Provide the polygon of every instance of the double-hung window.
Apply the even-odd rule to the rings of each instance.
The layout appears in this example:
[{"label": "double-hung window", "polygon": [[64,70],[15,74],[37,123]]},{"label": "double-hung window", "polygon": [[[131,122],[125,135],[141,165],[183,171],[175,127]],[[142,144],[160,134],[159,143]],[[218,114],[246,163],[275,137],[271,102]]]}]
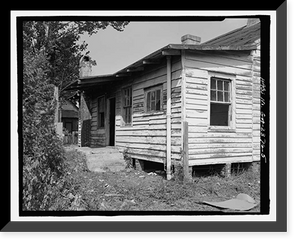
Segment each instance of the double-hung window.
[{"label": "double-hung window", "polygon": [[128,87],[123,89],[123,119],[126,125],[130,125],[132,121],[132,87]]},{"label": "double-hung window", "polygon": [[216,77],[211,77],[210,86],[210,126],[231,126],[232,116],[232,81],[229,79],[220,78]]},{"label": "double-hung window", "polygon": [[161,111],[162,109],[162,86],[156,86],[145,90],[145,101],[146,107],[145,105],[146,112],[150,112]]}]

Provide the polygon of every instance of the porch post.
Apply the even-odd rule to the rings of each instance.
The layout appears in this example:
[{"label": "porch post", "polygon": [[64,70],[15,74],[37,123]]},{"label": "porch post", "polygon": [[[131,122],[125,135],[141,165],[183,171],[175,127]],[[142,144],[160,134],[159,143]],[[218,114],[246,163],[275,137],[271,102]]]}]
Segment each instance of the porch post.
[{"label": "porch post", "polygon": [[172,178],[171,171],[171,56],[167,56],[166,59],[167,57],[167,115],[166,113],[167,120],[167,128],[166,137],[167,147],[166,151],[167,161],[166,166],[167,164],[167,170],[166,172],[167,176],[167,180],[169,180]]}]

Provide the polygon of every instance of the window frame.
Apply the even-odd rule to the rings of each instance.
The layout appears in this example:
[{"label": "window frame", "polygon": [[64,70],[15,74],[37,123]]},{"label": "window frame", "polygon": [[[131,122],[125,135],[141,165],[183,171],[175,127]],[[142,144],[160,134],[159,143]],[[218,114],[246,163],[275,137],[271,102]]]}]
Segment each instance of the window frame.
[{"label": "window frame", "polygon": [[[235,76],[231,75],[219,74],[216,75],[214,74],[210,76],[209,75],[208,90],[208,108],[209,106],[208,115],[208,130],[215,131],[226,131],[226,132],[230,131],[235,132]],[[219,125],[211,125],[211,104],[224,104],[229,105],[228,112],[228,124],[227,126]],[[227,81],[229,82],[229,100],[228,102],[224,101],[224,92],[226,92],[224,89],[224,84],[223,87],[223,101],[216,101],[212,100],[211,95],[211,83],[212,79]],[[216,80],[216,89],[215,87],[216,95],[216,100],[218,99],[217,96],[219,90],[217,88],[218,85]]]},{"label": "window frame", "polygon": [[[133,110],[132,108],[133,102],[132,104],[133,99],[132,92],[132,86],[128,86],[123,88],[122,89],[122,119],[123,117],[124,126],[132,126],[133,112],[132,114]],[[125,98],[125,91],[129,91],[129,101],[128,98]],[[130,112],[130,116],[129,118],[126,114],[126,112],[129,108]],[[129,122],[126,120],[130,118],[130,122]],[[129,104],[126,103],[130,102],[129,103]]]},{"label": "window frame", "polygon": [[[144,109],[145,113],[158,113],[163,111],[163,86],[164,85],[161,84],[157,85],[150,87],[144,89]],[[151,104],[153,101],[153,99],[152,101],[150,96],[150,99],[150,105],[148,106],[148,94],[154,92],[155,92],[155,99],[154,103],[156,108],[156,106],[157,92],[155,91],[160,91],[160,98],[159,96],[160,101],[159,110],[155,109],[151,109]],[[150,108],[150,110],[147,109]]]},{"label": "window frame", "polygon": [[[105,127],[105,108],[106,104],[105,101],[105,97],[104,95],[102,96],[97,97],[97,129],[104,129]],[[99,100],[102,99],[103,99],[103,107],[102,105],[103,111],[100,111]],[[100,120],[101,119],[100,115],[102,115],[103,113],[103,125],[101,125]]]}]

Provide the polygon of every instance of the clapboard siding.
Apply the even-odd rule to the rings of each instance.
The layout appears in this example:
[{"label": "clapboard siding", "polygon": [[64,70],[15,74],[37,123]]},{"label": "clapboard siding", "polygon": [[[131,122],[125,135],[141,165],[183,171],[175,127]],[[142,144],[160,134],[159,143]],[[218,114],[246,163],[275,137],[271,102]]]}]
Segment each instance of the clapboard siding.
[{"label": "clapboard siding", "polygon": [[[91,147],[102,146],[106,146],[106,133],[105,128],[98,129],[97,118],[97,99],[98,97],[104,95],[102,94],[95,94],[91,93],[86,95],[85,96],[84,102],[86,106],[86,109],[90,115],[90,145]],[[81,104],[81,111],[83,106]]]},{"label": "clapboard siding", "polygon": [[[166,60],[159,65],[147,69],[142,74],[135,77],[131,80],[132,90],[132,106],[133,110],[132,121],[132,126],[122,126],[121,89],[117,94],[117,107],[116,128],[116,145],[121,150],[126,149],[128,153],[134,158],[164,163],[166,158],[166,126],[167,78],[167,73]],[[182,69],[180,56],[172,59],[171,80],[171,111],[172,115],[171,120],[171,157],[173,161],[179,161],[181,157],[180,153],[181,143],[181,83],[182,85],[181,77]],[[163,91],[162,111],[154,113],[145,113],[145,106],[144,89],[156,85],[162,85]]]},{"label": "clapboard siding", "polygon": [[[172,56],[171,83],[171,157],[173,162],[182,162],[181,153],[183,147],[182,136],[182,121],[186,120],[189,124],[188,135],[188,142],[189,146],[188,155],[190,166],[209,164],[259,161],[260,155],[260,63],[259,52],[239,51],[190,51],[186,50],[183,56]],[[162,59],[159,65],[145,66],[143,71],[123,80],[112,92],[106,91],[106,100],[112,96],[116,97],[115,144],[121,150],[126,150],[131,157],[146,160],[165,163],[166,159],[166,134],[167,74],[166,59]],[[209,125],[210,119],[210,76],[217,76],[231,79],[233,86],[232,96],[233,120],[233,128],[229,130],[217,130]],[[102,95],[95,91],[89,102],[91,117],[91,146],[106,146],[108,141],[108,131],[107,110],[105,114],[105,129],[97,129],[97,98]],[[157,85],[162,85],[162,111],[153,113],[145,113],[145,89]],[[122,88],[132,86],[132,125],[125,125],[122,114]]]},{"label": "clapboard siding", "polygon": [[[253,146],[252,139],[253,98],[252,65],[252,59],[249,52],[197,52],[187,51],[185,54],[184,68],[185,72],[185,109],[186,119],[189,124],[189,163],[191,166],[198,165],[222,163],[243,162],[252,161]],[[221,77],[226,77],[230,76],[234,82],[233,101],[232,105],[234,108],[235,114],[234,131],[216,132],[209,128],[209,116],[210,96],[209,91],[210,75],[212,72]]]},{"label": "clapboard siding", "polygon": [[254,144],[252,146],[253,150],[253,161],[260,161],[260,137],[257,137],[257,135],[260,135],[260,108],[261,104],[260,97],[261,92],[260,89],[261,85],[260,72],[260,47],[259,45],[258,49],[252,52],[253,66],[253,93],[254,95],[252,99],[253,111],[252,115],[253,121],[253,133],[252,135],[253,139],[252,143]]}]

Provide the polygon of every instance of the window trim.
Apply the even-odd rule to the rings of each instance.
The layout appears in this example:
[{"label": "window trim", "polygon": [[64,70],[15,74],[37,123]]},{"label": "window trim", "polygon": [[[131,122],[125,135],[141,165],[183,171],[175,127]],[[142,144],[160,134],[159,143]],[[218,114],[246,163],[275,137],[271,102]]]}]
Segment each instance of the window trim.
[{"label": "window trim", "polygon": [[[208,130],[216,132],[216,131],[225,132],[235,132],[236,130],[235,115],[235,97],[236,99],[235,92],[235,75],[223,74],[214,74],[210,74],[208,78]],[[230,84],[229,88],[230,94],[230,102],[212,101],[211,100],[211,79],[213,78],[225,80],[230,80]],[[211,103],[220,104],[229,104],[229,113],[228,118],[229,116],[228,122],[229,126],[225,126],[211,125]]]},{"label": "window trim", "polygon": [[[125,86],[127,87],[123,87],[121,91],[121,96],[122,112],[122,117],[123,125],[121,126],[132,126],[133,116],[133,91],[132,86]],[[126,89],[130,89],[131,95],[131,104],[127,106],[125,106],[125,90],[128,90]],[[131,112],[131,122],[129,123],[125,121],[125,110],[126,112],[125,108],[130,108]]]},{"label": "window trim", "polygon": [[[161,84],[153,86],[146,88],[144,88],[144,110],[146,114],[150,114],[159,113],[163,112],[163,85]],[[158,110],[147,110],[148,106],[147,105],[147,94],[154,91],[158,91],[156,90],[160,90],[160,109]]]},{"label": "window trim", "polygon": [[[97,129],[104,129],[105,127],[105,113],[106,109],[105,111],[106,106],[105,99],[105,95],[103,95],[98,97],[97,98]],[[99,121],[100,120],[99,117],[100,113],[99,108],[99,100],[103,98],[103,102],[104,104],[103,106],[104,110],[100,112],[103,113],[103,126],[100,126]]]}]

